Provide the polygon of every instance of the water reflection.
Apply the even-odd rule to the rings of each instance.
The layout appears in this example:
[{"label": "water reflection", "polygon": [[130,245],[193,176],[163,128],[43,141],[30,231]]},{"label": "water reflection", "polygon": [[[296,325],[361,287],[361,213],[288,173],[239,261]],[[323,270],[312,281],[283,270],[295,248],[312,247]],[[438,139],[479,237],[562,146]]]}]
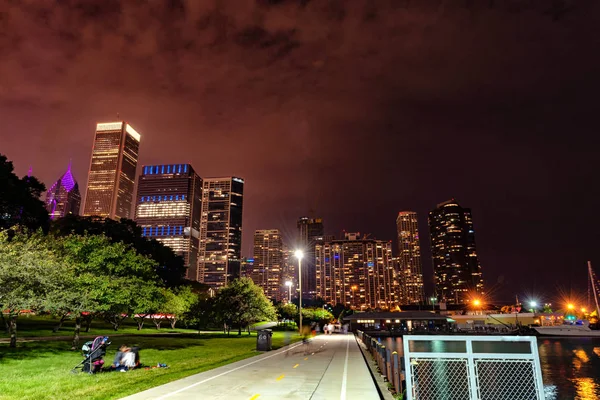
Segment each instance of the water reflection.
[{"label": "water reflection", "polygon": [[[600,400],[600,339],[573,338],[557,339],[548,339],[538,338],[538,346],[545,390],[547,400]],[[399,355],[403,356],[402,338],[386,338],[379,338],[380,342],[393,351],[397,351]]]}]

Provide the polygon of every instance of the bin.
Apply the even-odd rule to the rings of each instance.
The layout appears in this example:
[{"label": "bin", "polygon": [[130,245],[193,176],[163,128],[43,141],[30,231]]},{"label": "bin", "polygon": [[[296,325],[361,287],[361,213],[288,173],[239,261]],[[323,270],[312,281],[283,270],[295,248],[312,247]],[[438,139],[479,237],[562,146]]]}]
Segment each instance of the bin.
[{"label": "bin", "polygon": [[258,330],[257,341],[257,350],[260,351],[268,351],[272,350],[272,331],[273,330],[269,329]]}]

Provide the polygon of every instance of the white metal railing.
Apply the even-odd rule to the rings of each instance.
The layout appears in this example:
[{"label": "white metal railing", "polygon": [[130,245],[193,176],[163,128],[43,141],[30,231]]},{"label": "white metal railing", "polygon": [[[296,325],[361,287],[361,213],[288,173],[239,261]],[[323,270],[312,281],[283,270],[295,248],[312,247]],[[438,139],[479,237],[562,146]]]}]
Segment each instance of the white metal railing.
[{"label": "white metal railing", "polygon": [[544,392],[536,338],[528,336],[455,336],[405,335],[403,339],[407,399],[412,400],[544,400]]}]

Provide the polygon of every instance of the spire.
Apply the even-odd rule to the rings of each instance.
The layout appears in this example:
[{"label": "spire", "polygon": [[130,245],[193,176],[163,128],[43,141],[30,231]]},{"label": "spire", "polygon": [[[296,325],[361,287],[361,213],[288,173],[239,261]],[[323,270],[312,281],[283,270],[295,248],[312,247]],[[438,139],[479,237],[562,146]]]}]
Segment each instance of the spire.
[{"label": "spire", "polygon": [[70,160],[68,166],[67,170],[63,176],[61,178],[61,183],[64,188],[69,192],[74,188],[77,183],[76,182],[71,172],[72,160]]},{"label": "spire", "polygon": [[26,176],[31,177],[32,175],[32,166],[30,166],[28,171],[28,175]]}]

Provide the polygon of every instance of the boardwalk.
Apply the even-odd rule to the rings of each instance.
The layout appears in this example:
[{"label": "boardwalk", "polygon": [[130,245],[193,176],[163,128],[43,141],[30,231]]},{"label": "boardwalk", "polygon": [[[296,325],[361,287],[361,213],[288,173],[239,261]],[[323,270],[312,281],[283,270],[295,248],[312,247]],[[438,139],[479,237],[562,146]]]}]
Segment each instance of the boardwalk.
[{"label": "boardwalk", "polygon": [[306,399],[376,400],[380,398],[354,337],[350,335],[330,335],[317,337],[311,342],[309,354],[305,355],[302,343],[293,345],[287,350],[272,352],[195,375],[127,397],[126,400],[167,399],[171,400],[192,399],[239,399],[243,400]]}]

